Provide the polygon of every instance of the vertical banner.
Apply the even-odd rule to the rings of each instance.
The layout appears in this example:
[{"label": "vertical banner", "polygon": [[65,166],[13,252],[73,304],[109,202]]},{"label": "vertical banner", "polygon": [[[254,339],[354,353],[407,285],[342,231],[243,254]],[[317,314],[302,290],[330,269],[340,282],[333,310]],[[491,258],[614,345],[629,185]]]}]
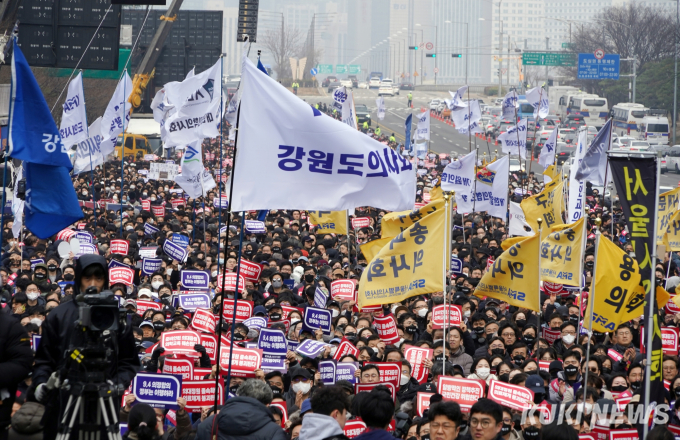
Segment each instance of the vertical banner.
[{"label": "vertical banner", "polygon": [[610,157],[610,166],[612,170],[613,179],[630,232],[630,237],[641,275],[641,284],[644,288],[646,301],[644,315],[647,321],[652,316],[653,326],[653,337],[651,347],[650,377],[642,383],[643,389],[641,395],[645,395],[644,387],[650,386],[650,403],[664,404],[665,392],[662,376],[662,361],[663,357],[661,332],[659,328],[657,302],[652,300],[655,286],[651,285],[653,270],[653,264],[651,256],[655,251],[654,233],[657,226],[656,212],[657,170],[656,159],[652,157],[636,158],[632,160],[627,157]]}]

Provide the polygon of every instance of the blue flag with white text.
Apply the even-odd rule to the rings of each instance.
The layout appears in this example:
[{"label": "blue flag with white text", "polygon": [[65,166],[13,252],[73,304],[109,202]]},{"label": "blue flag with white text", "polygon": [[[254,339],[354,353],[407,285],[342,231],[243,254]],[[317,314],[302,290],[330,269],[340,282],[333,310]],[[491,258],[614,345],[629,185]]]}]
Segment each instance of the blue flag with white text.
[{"label": "blue flag with white text", "polygon": [[46,239],[84,217],[82,210],[80,206],[68,171],[65,167],[45,165],[28,162],[24,162],[26,182],[25,226],[40,239]]},{"label": "blue flag with white text", "polygon": [[[65,167],[70,171],[73,167],[61,139],[60,134],[39,86],[22,52],[14,39],[13,44],[13,53],[11,66],[12,74],[9,120],[8,152],[10,157],[28,162],[46,165]],[[72,191],[73,186],[69,183]]]},{"label": "blue flag with white text", "polygon": [[411,130],[412,118],[412,114],[409,114],[405,121],[405,150],[407,151],[411,151]]}]

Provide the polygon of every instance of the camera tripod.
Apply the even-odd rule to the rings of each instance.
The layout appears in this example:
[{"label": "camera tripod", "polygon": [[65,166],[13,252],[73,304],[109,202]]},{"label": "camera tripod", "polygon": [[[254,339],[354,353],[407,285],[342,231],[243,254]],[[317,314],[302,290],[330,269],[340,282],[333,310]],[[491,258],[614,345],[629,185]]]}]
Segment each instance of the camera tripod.
[{"label": "camera tripod", "polygon": [[114,386],[104,382],[95,383],[75,384],[71,386],[70,393],[56,440],[71,440],[71,434],[78,416],[78,440],[101,440],[102,427],[106,432],[108,440],[121,440],[116,407],[113,402],[113,397],[117,395]]}]

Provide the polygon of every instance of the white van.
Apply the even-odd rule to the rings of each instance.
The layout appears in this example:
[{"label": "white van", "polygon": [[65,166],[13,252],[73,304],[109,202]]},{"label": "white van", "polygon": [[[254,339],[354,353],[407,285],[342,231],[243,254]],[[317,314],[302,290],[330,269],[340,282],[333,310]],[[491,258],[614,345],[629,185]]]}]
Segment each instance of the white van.
[{"label": "white van", "polygon": [[[669,145],[669,119],[665,116],[659,115],[660,111],[649,110],[650,114],[644,117],[638,127],[641,138],[646,140],[651,145]],[[661,112],[665,114],[665,110]]]}]

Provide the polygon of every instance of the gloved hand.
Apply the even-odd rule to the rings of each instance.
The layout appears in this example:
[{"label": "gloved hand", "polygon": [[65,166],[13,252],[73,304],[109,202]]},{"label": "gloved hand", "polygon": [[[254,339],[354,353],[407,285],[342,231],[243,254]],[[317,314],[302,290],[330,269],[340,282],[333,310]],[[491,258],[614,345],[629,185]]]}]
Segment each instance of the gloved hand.
[{"label": "gloved hand", "polygon": [[43,403],[48,393],[47,385],[43,383],[44,384],[39,384],[36,388],[34,394],[35,399],[40,403]]},{"label": "gloved hand", "polygon": [[162,354],[165,350],[163,347],[159,346],[153,351],[152,356],[152,360],[153,360],[157,361]]},{"label": "gloved hand", "polygon": [[194,350],[199,353],[204,354],[202,353],[206,353],[206,348],[200,344],[196,344],[195,346],[194,344]]}]

